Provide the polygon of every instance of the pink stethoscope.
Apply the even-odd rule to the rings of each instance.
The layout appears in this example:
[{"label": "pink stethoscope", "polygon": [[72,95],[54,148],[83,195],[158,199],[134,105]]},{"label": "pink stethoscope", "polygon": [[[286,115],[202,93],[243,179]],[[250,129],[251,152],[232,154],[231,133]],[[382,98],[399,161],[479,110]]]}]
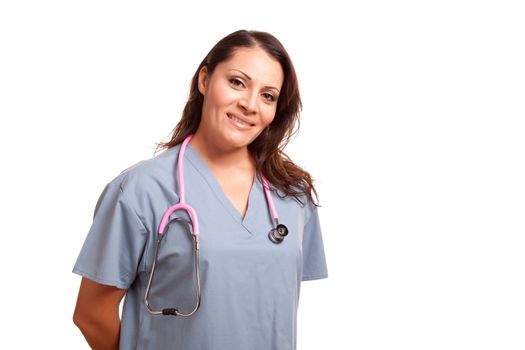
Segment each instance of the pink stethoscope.
[{"label": "pink stethoscope", "polygon": [[[201,292],[199,266],[199,244],[198,240],[199,234],[199,227],[197,213],[185,200],[185,192],[183,172],[183,160],[186,148],[193,136],[190,134],[183,142],[180,148],[177,163],[178,184],[179,192],[179,203],[171,206],[163,215],[159,227],[157,235],[157,240],[152,267],[144,298],[144,302],[149,312],[155,315],[168,315],[188,317],[194,315],[200,306],[201,300]],[[194,262],[196,281],[196,303],[192,311],[188,313],[182,312],[175,308],[164,308],[160,310],[153,310],[150,306],[148,296],[156,268],[158,255],[160,244],[170,220],[170,216],[176,211],[184,210],[189,214],[190,222],[187,222],[192,234],[194,250]],[[267,179],[261,173],[261,177],[269,210],[275,223],[275,227],[271,229],[268,235],[270,241],[276,244],[281,243],[288,234],[288,230],[286,226],[279,223],[278,215],[271,196],[270,189]],[[180,217],[173,220],[183,220]]]}]

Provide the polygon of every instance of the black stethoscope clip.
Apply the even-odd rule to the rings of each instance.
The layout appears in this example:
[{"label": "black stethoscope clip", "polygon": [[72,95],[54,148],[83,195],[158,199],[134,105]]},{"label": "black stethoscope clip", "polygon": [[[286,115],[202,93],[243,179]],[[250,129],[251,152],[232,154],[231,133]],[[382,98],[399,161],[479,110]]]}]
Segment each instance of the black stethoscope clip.
[{"label": "black stethoscope clip", "polygon": [[274,243],[276,244],[280,244],[288,234],[288,230],[286,226],[282,224],[277,224],[277,226],[271,230],[270,231],[268,235],[270,240]]}]

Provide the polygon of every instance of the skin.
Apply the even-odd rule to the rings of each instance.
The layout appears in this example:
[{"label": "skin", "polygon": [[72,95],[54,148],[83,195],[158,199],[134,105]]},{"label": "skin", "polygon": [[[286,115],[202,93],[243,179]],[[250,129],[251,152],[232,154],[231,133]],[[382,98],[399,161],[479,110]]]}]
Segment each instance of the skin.
[{"label": "skin", "polygon": [[[204,97],[202,116],[200,125],[192,140],[191,144],[208,166],[220,184],[225,194],[243,218],[246,212],[249,194],[253,182],[255,169],[253,160],[248,152],[248,146],[274,119],[277,107],[277,101],[284,77],[280,63],[258,47],[237,49],[229,60],[218,64],[211,76],[205,66],[199,73],[199,90]],[[248,122],[249,126],[240,126],[230,119],[229,114]]]},{"label": "skin", "polygon": [[[192,139],[191,144],[211,170],[219,182],[224,192],[238,210],[240,215],[244,217],[255,172],[254,163],[248,151],[248,146],[274,119],[277,107],[278,96],[284,79],[284,75],[280,64],[259,47],[237,49],[229,60],[219,63],[211,75],[205,66],[199,73],[199,90],[204,97],[201,122],[197,131]],[[118,349],[120,330],[119,305],[127,291],[98,283],[83,277],[80,287],[73,320],[83,334],[91,348],[97,350]],[[227,115],[245,120],[249,125],[238,124]]]},{"label": "skin", "polygon": [[76,306],[73,317],[73,321],[81,331],[91,348],[95,350],[117,350],[119,346],[120,323],[119,312],[119,305],[125,294],[126,290],[121,289],[111,286],[100,284],[83,277],[79,290]]}]

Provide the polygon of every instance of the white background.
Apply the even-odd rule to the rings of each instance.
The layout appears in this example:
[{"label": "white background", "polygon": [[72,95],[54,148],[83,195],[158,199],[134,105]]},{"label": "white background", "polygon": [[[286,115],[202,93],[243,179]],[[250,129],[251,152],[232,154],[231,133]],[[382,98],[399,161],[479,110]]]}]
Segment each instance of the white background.
[{"label": "white background", "polygon": [[296,64],[304,105],[301,130],[288,149],[289,155],[316,177],[322,207],[320,211],[331,278],[302,284],[298,333],[299,349],[525,349],[525,219],[525,106],[525,13],[516,1],[368,1],[297,3],[282,1],[251,2],[246,0],[205,2],[113,1],[3,1],[0,6],[0,116],[2,235],[1,252],[2,280],[0,317],[3,325],[0,348],[34,349],[88,349],[71,319],[80,277],[70,273],[91,223],[94,205],[105,184],[130,164],[152,156],[155,144],[165,138],[178,121],[193,73],[210,48],[222,37],[240,28],[270,31],[282,41]]}]

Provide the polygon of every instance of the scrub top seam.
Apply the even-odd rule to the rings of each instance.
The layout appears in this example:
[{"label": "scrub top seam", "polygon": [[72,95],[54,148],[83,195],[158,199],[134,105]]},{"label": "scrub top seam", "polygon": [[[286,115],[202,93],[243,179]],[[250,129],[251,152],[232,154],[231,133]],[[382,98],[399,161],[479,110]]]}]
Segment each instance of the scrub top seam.
[{"label": "scrub top seam", "polygon": [[[104,278],[92,273],[86,271],[75,266],[72,271],[77,274],[83,277],[87,278],[100,284],[108,285],[116,287],[120,289],[128,289],[132,283],[125,281],[119,281],[115,279],[110,279]],[[124,280],[128,279],[131,274],[130,272],[126,272],[122,279]]]},{"label": "scrub top seam", "polygon": [[137,268],[137,272],[143,272],[147,271],[148,267],[148,262],[150,259],[147,248],[152,240],[150,239],[152,238],[150,232],[145,224],[143,220],[137,212],[132,206],[127,203],[127,194],[124,190],[120,182],[119,187],[120,193],[121,191],[122,204],[128,207],[133,213],[135,215],[136,223],[140,223],[138,228],[141,233],[146,236],[146,239],[142,250],[141,257],[142,257]]},{"label": "scrub top seam", "polygon": [[328,278],[328,274],[326,273],[318,273],[320,274],[307,275],[303,275],[301,280],[304,281],[308,281],[322,279]]},{"label": "scrub top seam", "polygon": [[146,234],[149,235],[150,232],[149,231],[143,220],[137,212],[133,207],[127,204],[127,193],[123,190],[122,183],[119,185],[119,189],[122,195],[123,203],[124,205],[128,206],[129,209],[132,210],[136,217],[137,218]]}]

